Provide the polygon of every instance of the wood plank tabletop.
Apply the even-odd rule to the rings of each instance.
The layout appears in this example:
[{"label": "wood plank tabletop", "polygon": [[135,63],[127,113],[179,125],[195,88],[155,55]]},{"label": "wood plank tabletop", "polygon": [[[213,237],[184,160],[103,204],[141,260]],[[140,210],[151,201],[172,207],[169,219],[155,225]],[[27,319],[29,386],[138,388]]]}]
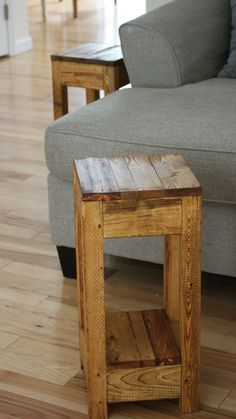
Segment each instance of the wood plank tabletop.
[{"label": "wood plank tabletop", "polygon": [[79,160],[75,160],[75,170],[79,180],[83,200],[88,201],[104,201],[121,199],[142,198],[151,198],[166,197],[188,195],[197,195],[201,194],[201,186],[197,179],[184,159],[181,154],[168,154],[170,155],[131,156],[127,156],[116,158],[88,158]]},{"label": "wood plank tabletop", "polygon": [[110,46],[106,44],[84,43],[86,44],[81,44],[74,47],[55,54],[51,55],[51,60],[66,61],[70,61],[80,63],[101,64],[109,66],[114,66],[119,65],[123,63],[123,57],[120,45],[116,45]]}]

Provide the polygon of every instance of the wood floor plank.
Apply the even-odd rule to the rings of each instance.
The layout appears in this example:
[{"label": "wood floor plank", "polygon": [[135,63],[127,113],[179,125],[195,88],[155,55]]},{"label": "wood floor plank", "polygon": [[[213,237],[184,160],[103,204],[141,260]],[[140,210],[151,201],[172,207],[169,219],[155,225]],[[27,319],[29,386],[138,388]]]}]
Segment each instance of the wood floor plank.
[{"label": "wood floor plank", "polygon": [[24,289],[19,289],[11,288],[10,286],[6,287],[1,286],[0,290],[1,294],[1,299],[5,300],[6,301],[20,303],[32,306],[35,306],[45,299],[44,295],[37,294],[33,292],[30,292]]},{"label": "wood floor plank", "polygon": [[51,238],[50,234],[45,232],[42,232],[40,233],[33,238],[33,240],[38,241],[41,243],[45,243],[50,244],[51,242]]},{"label": "wood floor plank", "polygon": [[207,412],[201,409],[198,413],[190,414],[181,414],[177,403],[169,401],[159,401],[155,402],[146,402],[123,404],[118,404],[115,406],[111,406],[111,411],[115,416],[111,415],[111,419],[121,419],[125,418],[130,419],[157,419],[158,416],[162,419],[177,419],[175,418],[184,419],[226,419],[227,416],[222,415],[215,412]]},{"label": "wood floor plank", "polygon": [[231,353],[218,350],[205,347],[201,347],[201,356],[202,364],[215,367],[221,368],[225,371],[229,371],[235,373],[236,373],[236,353]]},{"label": "wood floor plank", "polygon": [[0,331],[2,332],[20,336],[38,341],[52,344],[67,348],[76,349],[79,345],[77,332],[78,328],[76,315],[73,319],[59,314],[52,315],[52,313],[45,311],[40,307],[33,307],[29,305],[25,305],[11,302],[0,299]]},{"label": "wood floor plank", "polygon": [[[60,297],[63,289],[65,292],[63,298],[76,298],[75,292],[74,288],[69,280],[59,277],[57,280],[47,279],[46,273],[43,280],[33,276],[29,277],[22,274],[12,273],[7,271],[2,270],[1,275],[1,280],[0,285],[1,293],[0,298],[5,300],[34,305],[38,304],[49,295],[51,296]],[[28,294],[29,301],[24,300],[24,293],[27,298]]]},{"label": "wood floor plank", "polygon": [[9,263],[10,263],[10,260],[6,259],[0,258],[0,270],[4,267]]},{"label": "wood floor plank", "polygon": [[53,318],[59,320],[67,319],[72,321],[77,322],[77,304],[75,300],[73,305],[73,302],[63,299],[55,297],[49,297],[45,299],[42,302],[37,305],[37,312],[39,312],[50,315],[50,318]]},{"label": "wood floor plank", "polygon": [[[33,377],[27,376],[13,372],[4,370],[0,370],[0,390],[7,391],[22,396],[29,397],[36,400],[41,401],[72,410],[76,412],[87,413],[87,396],[85,380],[82,372],[76,374],[77,379],[72,378],[63,386]],[[68,385],[68,383],[73,383],[72,385]]]},{"label": "wood floor plank", "polygon": [[1,236],[0,234],[0,249],[1,247],[2,251],[9,251],[9,252],[13,251],[13,252],[17,251],[21,253],[38,254],[50,256],[54,256],[58,254],[56,254],[56,250],[53,246],[33,241],[29,239],[25,239],[17,237],[13,237]]},{"label": "wood floor plank", "polygon": [[219,387],[213,384],[210,385],[206,384],[201,384],[200,389],[200,404],[202,408],[214,409],[217,410],[221,404],[229,394],[231,390],[223,388],[220,385]]},{"label": "wood floor plank", "polygon": [[236,390],[236,376],[235,372],[216,367],[214,367],[207,365],[202,365],[201,372],[201,380],[203,384],[213,385],[224,389],[231,390]]},{"label": "wood floor plank", "polygon": [[235,417],[236,407],[236,391],[232,391],[225,399],[219,407],[219,409],[223,411],[226,414],[230,413],[233,417]]},{"label": "wood floor plank", "polygon": [[[61,282],[65,280],[62,274],[61,270],[51,269],[47,268],[43,266],[31,265],[28,263],[15,262],[11,262],[6,265],[8,266],[3,267],[3,272],[6,272],[18,275],[18,274],[23,275],[29,278],[33,278],[37,279],[41,281],[49,281]],[[44,286],[48,285],[44,282],[43,282]]]},{"label": "wood floor plank", "polygon": [[49,225],[48,223],[48,219],[46,222],[39,219],[36,226],[35,221],[29,218],[18,216],[14,216],[12,215],[8,212],[3,213],[3,211],[1,208],[0,217],[0,221],[5,224],[13,226],[22,226],[28,228],[32,228],[34,229],[36,233],[43,232],[48,232]]},{"label": "wood floor plank", "polygon": [[1,332],[0,330],[0,350],[3,349],[1,350],[5,349],[17,340],[19,337],[18,335],[10,334],[11,333]]},{"label": "wood floor plank", "polygon": [[0,390],[0,419],[9,419],[13,417],[16,419],[35,419],[39,418],[48,419],[86,419],[88,414],[79,413],[72,410],[67,409],[60,406],[56,406],[51,404],[15,394],[6,391]]},{"label": "wood floor plank", "polygon": [[201,343],[203,346],[222,351],[228,352],[234,354],[236,346],[236,333],[235,322],[224,320],[220,318],[217,319],[217,322],[205,315],[202,319],[202,326]]},{"label": "wood floor plank", "polygon": [[12,249],[10,250],[6,250],[2,249],[4,250],[0,250],[0,254],[2,258],[7,258],[13,261],[18,261],[24,263],[29,263],[29,265],[34,265],[34,264],[38,265],[41,264],[45,267],[55,269],[59,268],[59,261],[57,256],[56,255],[54,256],[42,255],[39,253],[32,254],[31,252],[26,252],[22,253],[17,250],[16,251]]},{"label": "wood floor plank", "polygon": [[79,362],[79,358],[77,350],[73,350],[68,348],[64,348],[59,346],[46,343],[27,338],[21,337],[4,351],[0,351],[0,368],[37,378],[42,379],[46,381],[63,385],[80,370]]},{"label": "wood floor plank", "polygon": [[30,239],[34,237],[36,233],[35,232],[34,230],[27,228],[26,228],[19,226],[13,226],[1,223],[0,222],[0,227],[1,235],[15,237],[21,237],[26,239]]}]

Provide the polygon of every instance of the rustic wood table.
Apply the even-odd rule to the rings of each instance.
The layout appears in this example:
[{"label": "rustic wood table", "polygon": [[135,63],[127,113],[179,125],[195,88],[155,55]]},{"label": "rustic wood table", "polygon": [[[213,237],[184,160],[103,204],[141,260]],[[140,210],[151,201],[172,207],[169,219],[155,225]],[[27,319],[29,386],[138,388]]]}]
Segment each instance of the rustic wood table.
[{"label": "rustic wood table", "polygon": [[[181,155],[160,155],[117,158],[89,158],[75,161],[74,180],[78,289],[80,326],[80,347],[81,365],[85,372],[87,382],[90,419],[107,419],[107,403],[142,400],[179,398],[182,412],[196,412],[199,408],[199,384],[200,344],[199,340],[200,294],[201,186]],[[140,311],[105,313],[104,298],[104,269],[103,240],[109,238],[152,236],[165,235],[164,288],[164,308]]]},{"label": "rustic wood table", "polygon": [[86,88],[86,93],[87,103],[90,103],[99,98],[99,90],[104,90],[106,95],[129,83],[128,75],[124,63],[120,46],[109,46],[102,44],[94,44],[90,43],[80,45],[71,49],[58,53],[51,56],[52,68],[53,92],[54,114],[55,119],[67,113],[68,113],[68,97],[67,90],[68,86]]}]

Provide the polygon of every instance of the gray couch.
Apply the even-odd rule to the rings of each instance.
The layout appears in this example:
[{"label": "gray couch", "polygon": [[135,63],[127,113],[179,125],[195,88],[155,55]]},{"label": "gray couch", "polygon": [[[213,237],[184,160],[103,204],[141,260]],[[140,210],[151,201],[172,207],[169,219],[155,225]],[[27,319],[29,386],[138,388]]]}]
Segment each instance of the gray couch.
[{"label": "gray couch", "polygon": [[[216,78],[227,57],[230,37],[230,0],[175,0],[166,5],[123,25],[120,29],[121,44],[132,88],[116,92],[94,103],[79,109],[51,123],[46,132],[46,160],[50,172],[48,178],[50,221],[53,241],[58,247],[74,248],[73,192],[72,181],[72,159],[90,156],[115,156],[140,153],[163,153],[178,152],[183,154],[203,186],[203,232],[202,267],[205,272],[236,276],[236,79]],[[106,253],[132,258],[161,263],[163,259],[161,238],[143,238],[111,240],[105,243]]]}]

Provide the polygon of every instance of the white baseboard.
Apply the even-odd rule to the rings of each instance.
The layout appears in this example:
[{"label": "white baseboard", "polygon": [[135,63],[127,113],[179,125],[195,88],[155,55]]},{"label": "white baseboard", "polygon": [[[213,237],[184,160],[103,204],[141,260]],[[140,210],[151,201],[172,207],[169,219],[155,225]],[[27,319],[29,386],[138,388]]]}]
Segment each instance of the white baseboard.
[{"label": "white baseboard", "polygon": [[32,38],[29,36],[27,36],[27,37],[16,40],[13,45],[10,45],[10,48],[9,55],[16,55],[27,51],[31,49],[32,49]]}]

